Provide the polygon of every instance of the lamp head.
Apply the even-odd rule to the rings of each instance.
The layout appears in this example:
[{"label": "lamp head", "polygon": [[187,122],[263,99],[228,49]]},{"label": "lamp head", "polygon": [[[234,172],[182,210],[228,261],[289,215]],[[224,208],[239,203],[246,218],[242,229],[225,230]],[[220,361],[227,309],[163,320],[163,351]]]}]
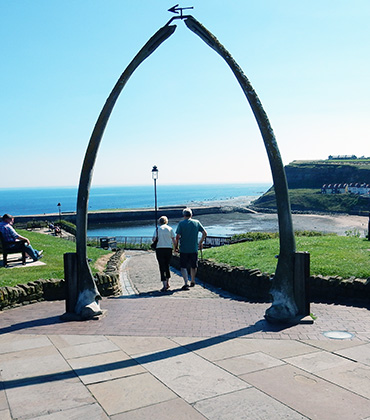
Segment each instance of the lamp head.
[{"label": "lamp head", "polygon": [[157,180],[158,178],[158,171],[159,173],[157,166],[153,166],[152,173],[152,178],[153,180]]}]

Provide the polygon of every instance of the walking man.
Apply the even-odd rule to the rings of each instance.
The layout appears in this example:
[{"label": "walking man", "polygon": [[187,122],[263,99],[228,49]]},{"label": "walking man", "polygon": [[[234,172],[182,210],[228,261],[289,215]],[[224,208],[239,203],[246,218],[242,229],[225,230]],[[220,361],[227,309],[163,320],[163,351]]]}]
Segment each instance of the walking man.
[{"label": "walking man", "polygon": [[[175,250],[180,252],[180,261],[181,273],[184,280],[184,285],[181,290],[189,290],[188,279],[188,266],[190,266],[190,272],[191,280],[190,287],[195,287],[195,280],[198,264],[198,248],[203,249],[203,243],[207,235],[206,231],[202,225],[198,220],[192,218],[192,210],[189,208],[184,208],[183,213],[184,219],[179,224],[176,231]],[[200,231],[202,234],[198,244],[198,235]]]}]

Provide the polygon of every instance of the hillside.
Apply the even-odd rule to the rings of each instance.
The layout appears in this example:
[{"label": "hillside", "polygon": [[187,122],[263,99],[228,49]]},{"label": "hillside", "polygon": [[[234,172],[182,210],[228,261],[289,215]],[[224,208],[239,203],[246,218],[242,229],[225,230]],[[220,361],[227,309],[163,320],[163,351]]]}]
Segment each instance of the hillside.
[{"label": "hillside", "polygon": [[[292,211],[319,212],[338,212],[352,214],[368,215],[370,210],[370,197],[361,196],[352,194],[321,194],[321,188],[323,184],[352,183],[363,183],[370,184],[370,159],[339,160],[329,159],[318,161],[294,161],[285,167],[287,178]],[[257,210],[276,210],[276,205],[274,189],[272,188],[253,203],[253,207]]]}]

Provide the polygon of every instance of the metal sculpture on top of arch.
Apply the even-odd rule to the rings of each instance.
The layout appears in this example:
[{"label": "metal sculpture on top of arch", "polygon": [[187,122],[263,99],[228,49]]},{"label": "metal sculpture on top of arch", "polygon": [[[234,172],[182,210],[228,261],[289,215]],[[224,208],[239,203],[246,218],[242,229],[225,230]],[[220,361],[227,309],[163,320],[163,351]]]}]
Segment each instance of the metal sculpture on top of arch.
[{"label": "metal sculpture on top of arch", "polygon": [[[89,192],[97,154],[105,129],[114,106],[122,90],[133,73],[143,61],[174,33],[176,26],[170,24],[177,19],[184,20],[187,27],[198,36],[224,59],[237,79],[249,103],[258,125],[265,145],[272,173],[277,205],[280,240],[280,252],[274,278],[272,282],[271,294],[273,298],[271,307],[266,310],[265,318],[273,322],[284,322],[294,319],[298,312],[293,289],[295,243],[290,206],[287,183],[284,168],[276,140],[268,118],[257,95],[246,76],[230,54],[217,38],[191,15],[183,15],[183,9],[176,6],[168,10],[177,14],[180,9],[181,15],[172,18],[149,39],[127,67],[118,80],[105,103],[96,123],[89,142],[81,171],[77,202],[77,210],[76,225],[77,229],[76,240],[78,295],[75,313],[85,319],[101,313],[99,302],[100,296],[98,292],[90,269],[88,265],[86,249],[87,243],[87,216]],[[85,308],[90,308],[86,313]]]}]

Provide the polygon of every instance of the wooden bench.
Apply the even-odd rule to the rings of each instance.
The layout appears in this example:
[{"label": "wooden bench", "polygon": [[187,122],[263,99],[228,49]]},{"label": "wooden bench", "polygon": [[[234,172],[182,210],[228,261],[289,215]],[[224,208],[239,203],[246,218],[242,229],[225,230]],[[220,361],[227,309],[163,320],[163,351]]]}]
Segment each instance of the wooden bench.
[{"label": "wooden bench", "polygon": [[5,268],[8,265],[7,258],[9,254],[21,253],[22,255],[22,264],[25,265],[26,263],[26,252],[25,250],[22,242],[17,243],[17,245],[13,247],[9,248],[7,247],[7,243],[4,239],[2,234],[0,231],[0,251],[3,255],[3,264]]}]

